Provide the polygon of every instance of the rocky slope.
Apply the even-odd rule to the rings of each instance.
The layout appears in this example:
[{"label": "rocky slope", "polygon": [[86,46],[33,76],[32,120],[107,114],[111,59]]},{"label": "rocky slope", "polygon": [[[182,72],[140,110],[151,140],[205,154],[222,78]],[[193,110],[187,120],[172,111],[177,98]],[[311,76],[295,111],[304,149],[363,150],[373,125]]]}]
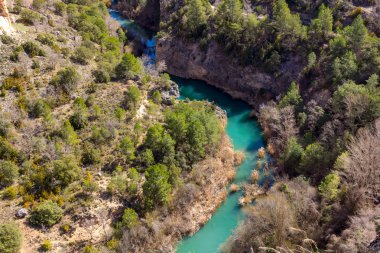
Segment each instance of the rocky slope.
[{"label": "rocky slope", "polygon": [[11,21],[10,19],[8,10],[5,3],[5,0],[0,0],[0,34],[4,33],[2,32],[9,33],[12,31],[11,25]]}]

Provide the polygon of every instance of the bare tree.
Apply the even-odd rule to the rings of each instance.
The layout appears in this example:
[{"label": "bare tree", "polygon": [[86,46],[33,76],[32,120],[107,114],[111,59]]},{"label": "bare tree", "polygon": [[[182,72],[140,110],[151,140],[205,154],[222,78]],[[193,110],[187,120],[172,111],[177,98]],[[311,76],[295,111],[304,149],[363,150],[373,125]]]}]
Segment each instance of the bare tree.
[{"label": "bare tree", "polygon": [[341,173],[347,183],[360,191],[365,198],[375,199],[379,198],[380,190],[380,119],[378,119],[374,126],[362,129],[359,130],[356,136],[348,146],[349,160],[345,168]]}]

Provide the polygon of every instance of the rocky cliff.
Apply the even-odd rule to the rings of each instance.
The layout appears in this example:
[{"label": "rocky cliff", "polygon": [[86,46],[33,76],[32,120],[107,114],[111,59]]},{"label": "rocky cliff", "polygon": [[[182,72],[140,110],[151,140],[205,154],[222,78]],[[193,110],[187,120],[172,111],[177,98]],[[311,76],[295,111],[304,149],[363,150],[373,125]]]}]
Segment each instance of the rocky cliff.
[{"label": "rocky cliff", "polygon": [[202,51],[197,44],[189,43],[177,38],[159,39],[157,44],[156,51],[158,61],[165,61],[167,67],[167,71],[171,74],[185,78],[196,79],[202,80],[225,91],[236,98],[242,99],[253,105],[257,105],[261,102],[269,99],[279,91],[281,87],[271,76],[258,70],[251,66],[243,67],[236,61],[224,54],[222,50],[216,42],[212,42],[209,46],[207,51]]},{"label": "rocky cliff", "polygon": [[0,0],[0,34],[4,33],[2,32],[9,33],[12,31],[11,25],[11,22],[8,10],[6,6],[5,0]]}]

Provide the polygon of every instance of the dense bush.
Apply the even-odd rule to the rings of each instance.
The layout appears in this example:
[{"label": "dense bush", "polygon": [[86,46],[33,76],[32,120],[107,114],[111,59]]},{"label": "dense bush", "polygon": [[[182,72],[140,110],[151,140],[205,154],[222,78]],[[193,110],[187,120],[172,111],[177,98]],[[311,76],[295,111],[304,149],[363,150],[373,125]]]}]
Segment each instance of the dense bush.
[{"label": "dense bush", "polygon": [[19,174],[19,170],[18,166],[14,163],[10,161],[6,161],[0,160],[0,186],[1,188],[4,187],[11,185],[15,181]]},{"label": "dense bush", "polygon": [[135,57],[132,53],[127,53],[123,55],[122,60],[116,67],[115,72],[117,77],[120,78],[132,78],[137,75],[138,75],[142,74],[143,68],[142,64],[139,59]]},{"label": "dense bush", "polygon": [[45,56],[46,54],[38,45],[33,42],[28,41],[30,42],[25,42],[22,46],[25,52],[26,53],[27,53],[29,57],[41,56]]},{"label": "dense bush", "polygon": [[79,82],[80,78],[79,74],[78,73],[75,68],[71,67],[67,67],[67,68],[61,70],[57,72],[57,73],[53,78],[50,83],[52,85],[63,92],[67,94],[72,94]]},{"label": "dense bush", "polygon": [[37,13],[31,10],[27,9],[23,9],[20,13],[21,20],[25,23],[31,25],[32,25],[40,19],[40,15]]},{"label": "dense bush", "polygon": [[0,252],[5,253],[14,253],[19,252],[21,245],[22,240],[22,236],[20,231],[17,225],[13,223],[7,223],[3,224],[0,224]]},{"label": "dense bush", "polygon": [[81,46],[81,47],[76,48],[72,56],[71,57],[72,60],[80,64],[86,65],[87,64],[93,59],[95,54],[93,49],[92,49],[88,47]]},{"label": "dense bush", "polygon": [[63,210],[54,202],[50,200],[46,200],[40,204],[33,210],[29,219],[30,223],[37,226],[43,226],[50,227],[57,223],[62,217],[63,215]]},{"label": "dense bush", "polygon": [[123,226],[129,229],[130,229],[138,224],[139,220],[138,214],[131,208],[126,208],[124,211],[122,218],[122,222]]},{"label": "dense bush", "polygon": [[169,182],[169,172],[166,166],[161,164],[159,164],[149,167],[145,173],[146,180],[143,186],[144,197],[145,203],[145,207],[148,209],[152,209],[157,206],[161,204],[167,204],[170,199],[171,195],[172,186]]}]

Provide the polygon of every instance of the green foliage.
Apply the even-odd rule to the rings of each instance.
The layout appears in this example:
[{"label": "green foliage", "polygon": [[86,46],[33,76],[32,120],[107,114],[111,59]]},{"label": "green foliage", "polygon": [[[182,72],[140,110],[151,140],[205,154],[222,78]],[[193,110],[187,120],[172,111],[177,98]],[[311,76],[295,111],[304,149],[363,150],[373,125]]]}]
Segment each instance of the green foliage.
[{"label": "green foliage", "polygon": [[45,56],[46,54],[38,45],[33,42],[29,41],[22,44],[22,48],[23,48],[26,54],[28,54],[28,56],[32,58],[36,56]]},{"label": "green foliage", "polygon": [[51,227],[55,224],[62,218],[63,214],[63,210],[54,202],[50,200],[46,200],[40,204],[33,210],[29,219],[29,222],[34,225],[38,226],[42,226]]},{"label": "green foliage", "polygon": [[89,145],[85,145],[84,151],[82,155],[82,163],[86,165],[91,165],[98,164],[101,160],[101,154],[99,150],[98,149],[89,147]]},{"label": "green foliage", "polygon": [[162,101],[162,97],[160,91],[156,90],[152,95],[152,97],[153,101],[157,104],[161,104]]},{"label": "green foliage", "polygon": [[78,165],[78,163],[76,159],[73,155],[68,155],[59,160],[56,160],[48,164],[47,166],[52,172],[52,177],[56,184],[62,188],[66,187],[71,183],[79,179],[80,173],[81,173],[81,169]]},{"label": "green foliage", "polygon": [[312,69],[315,65],[317,60],[316,55],[314,52],[311,52],[308,56],[308,64],[307,68],[310,69]]},{"label": "green foliage", "polygon": [[125,53],[122,58],[121,62],[116,66],[115,71],[117,77],[121,79],[124,78],[133,78],[134,76],[142,74],[143,70],[143,66],[140,60],[137,58],[131,53]]},{"label": "green foliage", "polygon": [[50,240],[46,239],[47,240],[44,240],[40,247],[40,249],[44,252],[51,251],[53,248],[52,242]]},{"label": "green foliage", "polygon": [[325,199],[330,200],[330,201],[335,199],[338,195],[339,191],[338,189],[340,182],[340,177],[335,173],[329,173],[320,184],[318,188],[319,192]]},{"label": "green foliage", "polygon": [[55,88],[60,90],[66,94],[72,94],[75,89],[80,81],[80,77],[78,73],[75,68],[71,67],[67,67],[57,72],[57,73],[53,78],[50,83],[50,84],[54,86]]},{"label": "green foliage", "polygon": [[342,56],[335,59],[332,67],[333,69],[334,78],[336,83],[339,83],[343,81],[353,79],[355,76],[358,70],[356,55],[351,51],[348,52]]},{"label": "green foliage", "polygon": [[302,105],[302,98],[300,95],[299,89],[298,85],[294,82],[292,82],[287,93],[282,97],[278,105],[281,108],[283,108],[287,106],[294,106],[296,110],[297,109]]},{"label": "green foliage", "polygon": [[45,7],[46,5],[46,1],[44,0],[33,0],[32,5],[33,8],[39,10]]},{"label": "green foliage", "polygon": [[340,86],[338,88],[333,95],[332,103],[334,112],[340,115],[344,116],[345,121],[348,127],[349,127],[353,130],[365,125],[380,116],[380,92],[378,88],[374,90],[370,89],[370,86],[358,85],[351,81],[352,82],[347,82]]},{"label": "green foliage", "polygon": [[325,169],[326,164],[327,160],[327,156],[326,158],[327,153],[323,146],[318,143],[313,143],[309,145],[308,145],[305,150],[302,154],[299,168],[298,172],[301,173],[308,175],[314,175],[314,174],[322,172],[321,170]]},{"label": "green foliage", "polygon": [[121,153],[125,158],[129,163],[135,159],[135,149],[133,141],[128,137],[126,135],[121,141],[119,147],[119,149]]},{"label": "green foliage", "polygon": [[0,137],[0,159],[9,160],[13,161],[17,159],[18,155],[18,151],[5,139],[6,138]]},{"label": "green foliage", "polygon": [[122,108],[119,107],[115,109],[115,115],[117,119],[121,122],[121,121],[125,120],[126,115],[126,111]]},{"label": "green foliage", "polygon": [[1,36],[0,34],[0,40],[2,43],[7,45],[10,44],[14,43],[15,41],[12,37],[6,34],[2,34]]},{"label": "green foliage", "polygon": [[54,10],[55,14],[62,16],[63,16],[66,10],[66,4],[63,2],[58,0],[54,4]]},{"label": "green foliage", "polygon": [[79,143],[78,137],[75,131],[70,122],[71,121],[65,121],[65,122],[62,128],[61,133],[63,139],[70,145],[75,145]]},{"label": "green foliage", "polygon": [[40,18],[40,15],[36,12],[33,11],[29,9],[23,9],[20,13],[20,17],[23,22],[27,24],[32,25],[37,22]]},{"label": "green foliage", "polygon": [[150,210],[159,205],[168,203],[170,199],[170,196],[172,188],[171,184],[169,182],[169,172],[166,166],[161,164],[150,166],[145,173],[146,182],[143,185],[143,190],[145,203],[145,207]]},{"label": "green foliage", "polygon": [[22,235],[18,226],[14,223],[6,223],[4,224],[0,224],[0,252],[5,253],[15,253],[20,251],[22,239]]},{"label": "green foliage", "polygon": [[278,32],[278,36],[283,37],[283,45],[286,47],[291,48],[300,40],[306,39],[306,27],[302,25],[302,23],[299,14],[292,14],[285,0],[275,0],[273,7],[274,25]]},{"label": "green foliage", "polygon": [[186,28],[191,36],[196,37],[200,36],[206,27],[207,21],[206,8],[206,4],[210,5],[208,1],[198,0],[191,0],[186,2],[186,10],[185,17],[187,18],[186,27]]},{"label": "green foliage", "polygon": [[349,43],[354,50],[357,51],[361,48],[367,39],[368,37],[368,31],[360,14],[349,27],[348,25],[344,30],[344,33],[346,36]]},{"label": "green foliage", "polygon": [[95,51],[93,48],[84,46],[82,46],[77,48],[76,48],[71,58],[74,62],[84,65],[87,65],[93,59],[95,55]]},{"label": "green foliage", "polygon": [[129,229],[133,228],[135,226],[139,223],[139,218],[137,213],[131,208],[126,208],[124,211],[122,218],[122,222],[123,226]]},{"label": "green foliage", "polygon": [[292,137],[294,138],[290,138],[285,149],[282,159],[285,169],[291,173],[292,172],[296,171],[299,165],[302,156],[304,151],[302,146],[298,143],[296,138]]},{"label": "green foliage", "polygon": [[89,194],[96,191],[98,189],[98,185],[97,184],[93,179],[92,174],[89,172],[88,171],[86,176],[82,181],[82,185],[83,191]]},{"label": "green foliage", "polygon": [[74,102],[74,113],[70,118],[70,122],[72,126],[73,126],[75,130],[79,130],[85,128],[88,124],[88,118],[87,107],[83,99],[81,98],[77,98]]},{"label": "green foliage", "polygon": [[6,187],[14,183],[14,182],[17,178],[19,174],[19,169],[17,165],[13,162],[9,161],[0,160],[0,186],[1,188]]},{"label": "green foliage", "polygon": [[333,24],[333,17],[331,9],[323,4],[319,7],[319,11],[317,19],[312,20],[311,27],[318,35],[326,36],[332,32]]},{"label": "green foliage", "polygon": [[80,6],[80,11],[77,5],[69,4],[67,8],[67,12],[69,17],[69,25],[79,31],[85,41],[87,39],[97,43],[101,44],[102,39],[107,36],[107,27],[103,18],[104,14],[100,4],[87,4],[91,6]]},{"label": "green foliage", "polygon": [[8,199],[12,200],[16,198],[18,194],[18,187],[14,185],[7,187],[4,191],[2,196],[4,199]]},{"label": "green foliage", "polygon": [[98,83],[108,83],[111,79],[109,73],[105,70],[101,68],[98,69],[93,71],[93,73],[92,73],[95,79],[95,82]]},{"label": "green foliage", "polygon": [[126,173],[122,171],[122,168],[118,166],[115,171],[114,171],[111,179],[107,187],[107,191],[113,194],[117,193],[122,194],[123,194],[126,192],[127,188],[127,177]]},{"label": "green foliage", "polygon": [[50,107],[44,100],[40,99],[34,102],[34,103],[31,107],[29,113],[31,116],[32,117],[37,118],[42,117],[46,118],[50,116],[51,115],[51,111]]},{"label": "green foliage", "polygon": [[144,151],[140,153],[140,161],[143,166],[148,167],[152,166],[155,162],[154,156],[152,150],[150,149],[145,149]]},{"label": "green foliage", "polygon": [[91,136],[92,141],[96,144],[101,144],[111,140],[115,135],[115,133],[114,129],[110,129],[105,127],[106,126],[101,126],[99,127],[94,127],[92,130],[92,138]]},{"label": "green foliage", "polygon": [[126,93],[124,100],[124,104],[126,108],[133,112],[135,112],[140,101],[140,97],[141,97],[140,91],[137,86],[131,86]]}]

